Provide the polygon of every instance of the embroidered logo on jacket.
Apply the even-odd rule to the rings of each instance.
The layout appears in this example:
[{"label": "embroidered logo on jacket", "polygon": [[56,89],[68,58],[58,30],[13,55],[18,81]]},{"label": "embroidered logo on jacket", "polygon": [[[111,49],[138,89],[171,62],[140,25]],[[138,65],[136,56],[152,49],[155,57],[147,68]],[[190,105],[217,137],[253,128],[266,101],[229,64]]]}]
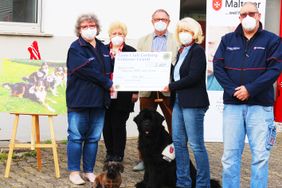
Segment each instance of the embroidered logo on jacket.
[{"label": "embroidered logo on jacket", "polygon": [[261,47],[257,46],[259,47],[255,47],[252,49],[257,50],[265,50],[265,47]]},{"label": "embroidered logo on jacket", "polygon": [[227,50],[233,51],[238,50],[241,48],[239,47],[227,47]]}]

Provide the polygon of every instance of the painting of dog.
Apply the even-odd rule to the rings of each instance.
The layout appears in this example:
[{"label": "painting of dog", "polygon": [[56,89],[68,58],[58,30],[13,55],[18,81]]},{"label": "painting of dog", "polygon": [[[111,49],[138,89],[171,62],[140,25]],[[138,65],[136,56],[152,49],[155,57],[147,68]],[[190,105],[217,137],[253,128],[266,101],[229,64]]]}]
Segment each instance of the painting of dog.
[{"label": "painting of dog", "polygon": [[51,99],[48,99],[47,96],[47,92],[44,84],[42,80],[39,80],[32,84],[30,83],[18,82],[20,83],[4,83],[2,86],[7,89],[10,89],[11,96],[16,97],[22,98],[26,98],[35,102],[37,102],[41,104],[47,109],[52,112],[56,112],[55,111],[52,107],[48,105],[47,100],[48,100],[53,103],[55,103],[56,102]]},{"label": "painting of dog", "polygon": [[111,161],[105,163],[103,168],[103,172],[96,177],[93,186],[93,188],[118,188],[121,186],[122,180],[121,173],[123,172],[124,168],[123,164],[119,162]]},{"label": "painting of dog", "polygon": [[65,113],[67,108],[66,107],[65,94],[66,86],[67,70],[63,61],[62,63],[56,62],[34,61],[28,61],[24,59],[19,60],[17,59],[9,60],[11,59],[6,59],[1,61],[0,90],[1,93],[0,98],[1,103],[0,108],[0,112],[9,112],[13,111],[27,113]]},{"label": "painting of dog", "polygon": [[49,69],[49,65],[45,62],[44,62],[37,71],[33,72],[28,76],[23,77],[22,79],[27,82],[33,85],[34,84],[38,82],[40,80],[44,80],[48,74]]}]

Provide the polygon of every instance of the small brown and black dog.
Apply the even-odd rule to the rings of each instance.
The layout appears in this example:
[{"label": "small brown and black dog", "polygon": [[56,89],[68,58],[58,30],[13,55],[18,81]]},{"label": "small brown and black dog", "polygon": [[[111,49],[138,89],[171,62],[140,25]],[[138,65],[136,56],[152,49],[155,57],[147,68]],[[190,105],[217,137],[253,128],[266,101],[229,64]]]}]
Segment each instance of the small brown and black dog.
[{"label": "small brown and black dog", "polygon": [[123,164],[119,162],[111,161],[110,161],[106,163],[105,164],[103,168],[103,172],[96,177],[94,183],[93,188],[119,188],[122,182],[121,173],[123,172],[124,168]]}]

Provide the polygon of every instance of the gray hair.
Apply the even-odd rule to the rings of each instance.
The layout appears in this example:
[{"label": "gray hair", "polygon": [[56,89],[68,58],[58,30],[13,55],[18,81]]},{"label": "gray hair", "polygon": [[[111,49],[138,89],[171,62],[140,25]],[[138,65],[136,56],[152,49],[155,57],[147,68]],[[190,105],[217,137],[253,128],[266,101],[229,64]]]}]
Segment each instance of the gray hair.
[{"label": "gray hair", "polygon": [[168,17],[170,20],[170,16],[166,10],[162,9],[158,9],[155,11],[154,12],[152,15],[152,19],[153,19],[156,13],[161,12],[165,13]]},{"label": "gray hair", "polygon": [[100,33],[101,29],[99,21],[96,15],[94,14],[83,14],[79,16],[76,22],[75,27],[75,33],[78,38],[80,35],[80,26],[82,22],[86,21],[90,21],[95,23],[96,24],[97,32],[97,36]]},{"label": "gray hair", "polygon": [[[246,2],[245,2],[241,8],[242,9],[244,6],[249,5],[253,6],[258,13],[259,11],[257,7],[257,3],[248,1]],[[239,11],[241,12],[241,10]]]}]

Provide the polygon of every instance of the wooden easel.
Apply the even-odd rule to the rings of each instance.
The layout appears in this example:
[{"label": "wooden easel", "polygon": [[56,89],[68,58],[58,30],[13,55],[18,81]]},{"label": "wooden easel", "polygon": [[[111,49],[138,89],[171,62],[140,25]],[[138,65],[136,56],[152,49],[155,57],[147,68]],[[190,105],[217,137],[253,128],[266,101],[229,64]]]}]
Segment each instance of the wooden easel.
[{"label": "wooden easel", "polygon": [[[157,97],[154,101],[154,102],[159,104],[159,105],[164,107],[168,112],[171,117],[172,115],[172,110],[164,103],[162,98],[160,98],[159,93],[157,90]],[[171,127],[168,127],[169,132],[171,135],[172,129]]]},{"label": "wooden easel", "polygon": [[[40,171],[42,167],[41,154],[40,148],[52,148],[53,152],[53,156],[55,169],[55,175],[58,179],[60,176],[60,172],[59,167],[57,150],[57,146],[55,138],[53,122],[53,117],[58,115],[56,114],[48,114],[22,113],[14,112],[10,114],[16,115],[15,116],[11,139],[10,141],[8,157],[5,172],[5,178],[8,178],[10,173],[10,169],[12,160],[13,152],[15,148],[30,148],[31,150],[35,150],[36,148],[37,160],[37,166],[39,171]],[[31,139],[31,143],[29,144],[25,144],[15,143],[16,136],[19,120],[19,116],[22,115],[28,115],[32,117]],[[48,120],[50,128],[51,144],[41,144],[40,141],[40,136],[39,117],[42,116],[48,116]]]}]

